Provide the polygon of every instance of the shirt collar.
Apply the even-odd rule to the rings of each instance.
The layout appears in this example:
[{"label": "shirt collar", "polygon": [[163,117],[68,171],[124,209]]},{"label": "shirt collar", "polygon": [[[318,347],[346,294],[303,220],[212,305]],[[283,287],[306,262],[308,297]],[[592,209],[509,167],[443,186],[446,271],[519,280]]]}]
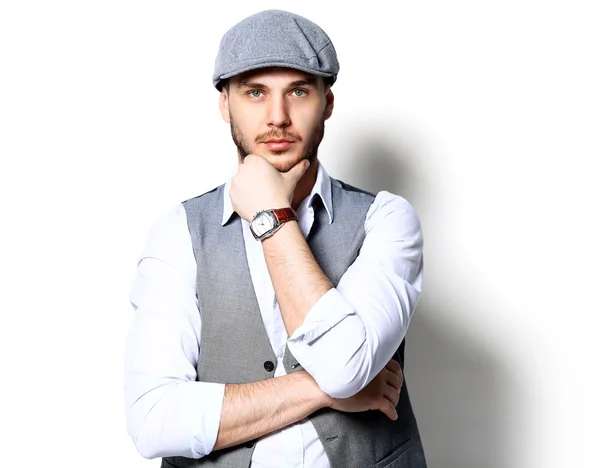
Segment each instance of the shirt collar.
[{"label": "shirt collar", "polygon": [[[316,181],[308,197],[308,205],[313,206],[314,198],[318,195],[321,199],[325,207],[329,217],[330,225],[333,221],[333,212],[331,188],[331,180],[324,167],[319,160],[318,165]],[[231,218],[234,214],[234,212],[229,194],[229,190],[231,185],[232,176],[225,184],[223,200],[223,209],[222,226],[224,226]]]}]

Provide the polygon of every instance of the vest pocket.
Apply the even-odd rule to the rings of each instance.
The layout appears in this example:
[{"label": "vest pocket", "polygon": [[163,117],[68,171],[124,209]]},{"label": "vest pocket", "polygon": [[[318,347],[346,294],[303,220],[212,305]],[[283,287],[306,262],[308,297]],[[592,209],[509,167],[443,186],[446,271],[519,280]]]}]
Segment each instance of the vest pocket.
[{"label": "vest pocket", "polygon": [[412,447],[412,443],[411,438],[403,442],[382,459],[376,463],[374,468],[407,468],[410,466],[407,464],[408,458],[402,456]]}]

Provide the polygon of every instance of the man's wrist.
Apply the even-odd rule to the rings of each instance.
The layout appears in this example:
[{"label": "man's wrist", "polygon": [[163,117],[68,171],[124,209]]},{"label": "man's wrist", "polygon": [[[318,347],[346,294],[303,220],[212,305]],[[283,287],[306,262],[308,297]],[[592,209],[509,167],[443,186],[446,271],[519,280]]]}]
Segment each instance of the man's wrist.
[{"label": "man's wrist", "polygon": [[[263,246],[274,245],[279,245],[278,249],[279,248],[286,248],[286,246],[289,246],[289,239],[296,236],[296,232],[300,232],[300,235],[302,235],[299,225],[297,221],[289,221],[284,223],[275,231],[270,236],[265,238],[261,240]],[[265,247],[270,251],[271,250],[269,247]]]},{"label": "man's wrist", "polygon": [[304,371],[300,371],[295,373],[293,373],[300,377],[307,380],[307,384],[311,391],[310,392],[309,397],[315,402],[319,409],[329,407],[334,403],[334,399],[327,394],[321,390],[319,386],[315,380],[308,372]]},{"label": "man's wrist", "polygon": [[274,200],[265,204],[261,206],[255,211],[254,216],[258,213],[269,209],[275,209],[292,208],[291,204],[289,200],[281,199],[277,200]]},{"label": "man's wrist", "polygon": [[294,210],[288,206],[284,208],[272,208],[257,212],[250,222],[250,229],[255,239],[262,241],[271,236],[286,224],[292,221],[297,221],[297,216]]}]

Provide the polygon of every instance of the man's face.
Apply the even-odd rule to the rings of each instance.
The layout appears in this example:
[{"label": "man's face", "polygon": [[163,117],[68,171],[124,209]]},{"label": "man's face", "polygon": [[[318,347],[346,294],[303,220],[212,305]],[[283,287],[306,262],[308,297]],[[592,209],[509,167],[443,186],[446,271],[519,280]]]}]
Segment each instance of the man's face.
[{"label": "man's face", "polygon": [[230,79],[228,89],[224,88],[220,97],[220,108],[224,120],[230,124],[232,137],[238,149],[240,162],[250,153],[264,156],[279,172],[286,172],[303,159],[308,159],[311,163],[316,159],[318,147],[324,135],[324,121],[329,118],[333,109],[333,94],[322,78],[296,70],[284,68],[267,68],[241,74]]}]

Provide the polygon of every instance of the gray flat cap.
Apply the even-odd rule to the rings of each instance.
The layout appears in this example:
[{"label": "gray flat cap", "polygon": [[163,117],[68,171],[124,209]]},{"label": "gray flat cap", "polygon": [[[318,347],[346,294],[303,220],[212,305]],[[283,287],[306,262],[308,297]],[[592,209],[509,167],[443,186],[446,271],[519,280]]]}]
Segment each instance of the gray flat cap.
[{"label": "gray flat cap", "polygon": [[219,91],[221,88],[220,81],[250,70],[268,67],[286,67],[329,78],[331,83],[335,82],[339,69],[336,51],[329,37],[318,25],[301,16],[283,10],[267,10],[248,17],[235,25],[225,33],[220,43],[213,75],[213,84]]}]

